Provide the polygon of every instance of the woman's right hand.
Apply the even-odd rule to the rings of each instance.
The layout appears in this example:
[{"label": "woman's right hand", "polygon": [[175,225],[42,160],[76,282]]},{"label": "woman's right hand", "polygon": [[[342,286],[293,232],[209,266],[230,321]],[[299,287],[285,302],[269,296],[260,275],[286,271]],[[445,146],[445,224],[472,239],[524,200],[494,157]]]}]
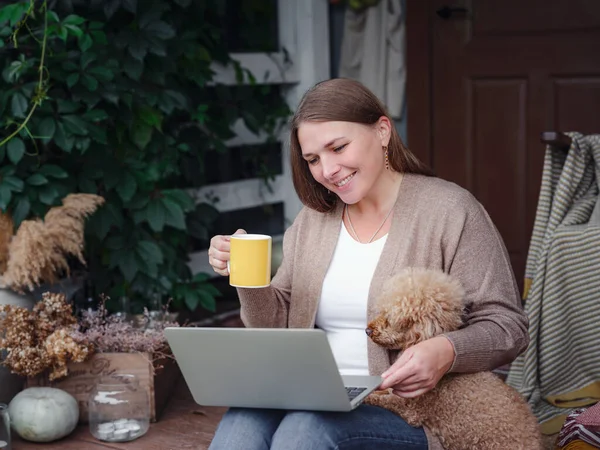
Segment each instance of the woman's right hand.
[{"label": "woman's right hand", "polygon": [[[208,251],[209,263],[217,274],[224,276],[228,276],[229,272],[227,267],[227,263],[230,259],[230,237],[226,235],[217,235],[212,238],[210,242],[210,246]],[[242,229],[238,229],[234,234],[246,234],[246,231]]]}]

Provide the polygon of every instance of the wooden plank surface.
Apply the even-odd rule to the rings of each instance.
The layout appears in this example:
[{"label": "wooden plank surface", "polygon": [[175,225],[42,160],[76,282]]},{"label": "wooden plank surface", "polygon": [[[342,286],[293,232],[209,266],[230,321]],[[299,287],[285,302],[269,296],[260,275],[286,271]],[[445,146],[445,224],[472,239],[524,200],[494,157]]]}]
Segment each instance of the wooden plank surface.
[{"label": "wooden plank surface", "polygon": [[191,395],[184,380],[180,377],[173,395],[160,419],[157,423],[151,423],[149,431],[142,437],[134,441],[123,443],[111,443],[98,441],[90,433],[87,425],[81,425],[69,436],[61,440],[46,444],[38,444],[25,441],[13,435],[13,450],[105,450],[109,449],[130,450],[203,450],[207,449],[218,424],[226,409],[221,407],[204,407],[196,404]]}]

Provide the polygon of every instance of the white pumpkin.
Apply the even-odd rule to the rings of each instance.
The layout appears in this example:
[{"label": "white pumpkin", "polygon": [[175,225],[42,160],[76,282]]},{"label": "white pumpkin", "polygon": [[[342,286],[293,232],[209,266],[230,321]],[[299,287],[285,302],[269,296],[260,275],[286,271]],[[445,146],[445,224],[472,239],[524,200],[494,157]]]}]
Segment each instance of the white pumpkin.
[{"label": "white pumpkin", "polygon": [[23,439],[36,442],[48,442],[56,440],[68,435],[74,430],[78,422],[79,414],[79,408],[75,398],[63,390],[47,387],[33,387],[24,390],[15,396],[9,404],[9,414],[13,428]]}]

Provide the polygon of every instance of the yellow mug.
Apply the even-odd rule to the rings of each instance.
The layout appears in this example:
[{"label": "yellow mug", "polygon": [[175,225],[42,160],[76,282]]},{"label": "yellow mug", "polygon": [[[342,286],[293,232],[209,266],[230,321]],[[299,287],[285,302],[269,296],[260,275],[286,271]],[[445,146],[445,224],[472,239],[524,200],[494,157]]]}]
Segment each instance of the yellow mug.
[{"label": "yellow mug", "polygon": [[230,236],[230,260],[228,263],[230,278],[230,285],[235,287],[252,288],[260,288],[269,286],[271,281],[271,263],[272,241],[271,236],[258,234],[238,234]]}]

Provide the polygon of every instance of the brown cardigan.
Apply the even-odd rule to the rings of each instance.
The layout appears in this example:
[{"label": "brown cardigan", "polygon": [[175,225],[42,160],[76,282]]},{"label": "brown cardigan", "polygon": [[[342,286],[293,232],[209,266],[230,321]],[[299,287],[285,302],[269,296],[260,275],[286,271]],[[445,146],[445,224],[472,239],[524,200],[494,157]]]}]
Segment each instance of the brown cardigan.
[{"label": "brown cardigan", "polygon": [[[454,184],[435,178],[405,173],[396,201],[391,228],[371,283],[367,311],[368,321],[373,317],[375,301],[385,280],[405,267],[423,267],[441,269],[460,280],[466,292],[465,328],[447,334],[455,349],[456,357],[450,372],[473,372],[490,370],[513,360],[528,346],[528,320],[523,311],[517,287],[506,249],[499,234],[485,210],[470,193]],[[269,287],[261,289],[238,289],[242,319],[247,327],[272,327],[313,328],[323,282],[339,236],[343,205],[340,201],[336,209],[329,213],[321,213],[305,208],[300,212],[292,225],[285,233],[283,245],[283,261]],[[369,372],[378,376],[389,367],[397,355],[368,341]],[[441,449],[439,442],[427,431],[430,449]]]}]

